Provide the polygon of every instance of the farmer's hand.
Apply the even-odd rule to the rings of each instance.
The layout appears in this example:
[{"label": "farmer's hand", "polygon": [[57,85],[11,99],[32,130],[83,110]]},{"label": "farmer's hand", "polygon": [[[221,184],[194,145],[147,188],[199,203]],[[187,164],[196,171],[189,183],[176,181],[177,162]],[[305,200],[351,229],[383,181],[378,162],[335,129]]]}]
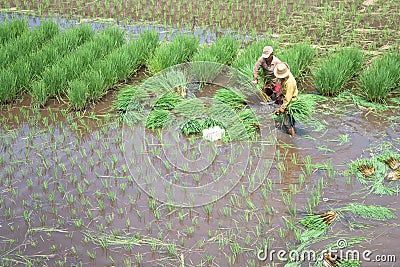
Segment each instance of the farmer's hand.
[{"label": "farmer's hand", "polygon": [[281,108],[277,108],[274,113],[277,115],[283,114],[284,112],[285,111]]},{"label": "farmer's hand", "polygon": [[255,79],[252,81],[253,85],[257,86],[258,82],[258,81],[259,80]]}]

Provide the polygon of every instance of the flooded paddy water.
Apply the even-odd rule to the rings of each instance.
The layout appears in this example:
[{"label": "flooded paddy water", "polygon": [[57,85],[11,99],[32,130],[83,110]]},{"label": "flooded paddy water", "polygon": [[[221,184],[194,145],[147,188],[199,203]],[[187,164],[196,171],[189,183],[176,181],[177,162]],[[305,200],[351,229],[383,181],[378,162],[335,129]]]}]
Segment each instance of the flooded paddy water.
[{"label": "flooded paddy water", "polygon": [[[346,96],[319,99],[315,116],[321,124],[311,126],[297,121],[297,134],[293,139],[283,131],[279,122],[266,117],[262,124],[268,124],[276,141],[271,158],[261,157],[253,146],[248,157],[239,158],[237,165],[246,164],[238,183],[216,201],[193,207],[177,207],[150,197],[138,184],[133,174],[140,175],[142,166],[133,148],[127,145],[119,116],[112,107],[121,85],[109,92],[93,106],[79,112],[70,111],[65,98],[52,99],[42,108],[32,108],[29,94],[14,103],[1,106],[0,151],[0,250],[1,266],[286,266],[323,266],[321,260],[290,263],[284,259],[264,259],[261,252],[311,250],[319,254],[326,248],[346,249],[368,254],[369,260],[360,257],[361,266],[398,266],[400,231],[398,220],[400,213],[398,195],[375,194],[369,185],[362,184],[350,171],[349,164],[361,158],[371,158],[388,151],[400,153],[400,124],[398,95],[394,95],[386,105],[367,107]],[[209,146],[202,144],[201,139],[176,141],[165,135],[166,141],[176,145],[169,152],[180,150],[182,156],[194,161],[190,167],[204,171],[198,176],[176,177],[174,167],[186,169],[171,158],[159,156],[157,150],[142,151],[141,157],[147,160],[168,180],[181,185],[201,186],[210,183],[220,174],[234,180],[232,173],[227,172],[236,143],[217,142]],[[310,213],[318,214],[334,210],[340,215],[323,235],[314,232],[315,239],[304,239],[305,230],[299,221]],[[376,220],[340,209],[351,204],[375,205],[388,208],[396,218]],[[252,175],[256,161],[272,163],[260,186],[249,192]],[[126,83],[138,85],[147,75],[143,69]],[[218,86],[208,86],[196,97],[209,97],[217,90]],[[215,156],[204,166],[200,156],[213,152]],[[155,144],[159,135],[146,129],[150,141]],[[390,182],[384,181],[384,186],[398,188],[400,180]],[[256,104],[257,109],[269,111],[272,107]],[[202,40],[206,42],[214,40],[214,33]],[[310,86],[307,91],[313,93],[314,87]]]}]

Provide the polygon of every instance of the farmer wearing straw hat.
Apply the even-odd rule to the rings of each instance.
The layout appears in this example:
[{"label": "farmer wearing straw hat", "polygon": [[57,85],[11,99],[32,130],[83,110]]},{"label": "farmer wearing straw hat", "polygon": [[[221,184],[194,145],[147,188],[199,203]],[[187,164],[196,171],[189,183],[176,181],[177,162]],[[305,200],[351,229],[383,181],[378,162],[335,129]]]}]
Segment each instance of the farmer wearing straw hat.
[{"label": "farmer wearing straw hat", "polygon": [[273,48],[270,46],[265,46],[262,53],[261,57],[257,61],[254,67],[253,73],[254,77],[253,84],[256,85],[258,84],[258,72],[260,67],[262,67],[266,76],[266,80],[264,82],[263,91],[270,97],[274,92],[276,97],[279,99],[279,94],[281,86],[278,79],[274,76],[274,70],[277,63],[281,62],[279,58],[275,57],[273,54]]},{"label": "farmer wearing straw hat", "polygon": [[275,113],[279,115],[280,114],[284,114],[284,119],[283,123],[286,129],[291,136],[295,136],[295,131],[294,127],[295,125],[295,121],[294,117],[287,112],[287,108],[290,103],[297,100],[298,92],[296,81],[294,77],[291,73],[288,64],[285,62],[281,62],[276,65],[274,70],[274,74],[276,78],[280,80],[282,87],[280,98],[282,102],[280,108],[276,109]]}]

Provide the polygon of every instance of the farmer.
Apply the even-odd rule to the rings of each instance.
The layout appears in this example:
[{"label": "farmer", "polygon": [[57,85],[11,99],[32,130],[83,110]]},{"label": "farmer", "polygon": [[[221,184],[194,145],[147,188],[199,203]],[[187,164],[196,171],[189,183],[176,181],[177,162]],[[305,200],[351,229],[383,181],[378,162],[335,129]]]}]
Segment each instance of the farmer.
[{"label": "farmer", "polygon": [[287,108],[290,103],[297,100],[298,91],[296,81],[294,77],[291,73],[288,64],[285,62],[281,62],[276,64],[274,71],[274,75],[279,81],[282,86],[281,93],[279,97],[282,103],[280,108],[276,109],[275,113],[279,115],[280,114],[284,114],[284,119],[283,123],[286,129],[291,136],[295,136],[295,120],[293,116],[287,112]]},{"label": "farmer", "polygon": [[277,63],[282,62],[278,58],[273,55],[273,48],[270,46],[265,46],[262,53],[261,57],[257,61],[254,67],[253,73],[254,75],[253,85],[258,85],[258,72],[260,67],[262,67],[266,76],[264,83],[263,90],[269,97],[274,93],[279,100],[279,94],[281,86],[278,79],[274,76],[274,70]]}]

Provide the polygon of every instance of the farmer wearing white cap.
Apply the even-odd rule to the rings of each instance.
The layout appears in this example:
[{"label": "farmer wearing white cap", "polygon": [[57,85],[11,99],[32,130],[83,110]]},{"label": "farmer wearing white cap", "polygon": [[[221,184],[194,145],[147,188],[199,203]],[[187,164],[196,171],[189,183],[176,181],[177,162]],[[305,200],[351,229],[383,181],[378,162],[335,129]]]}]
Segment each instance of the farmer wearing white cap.
[{"label": "farmer wearing white cap", "polygon": [[265,85],[264,85],[263,89],[268,96],[271,96],[273,92],[278,97],[281,85],[279,84],[279,80],[275,77],[274,70],[277,63],[282,62],[278,58],[273,55],[273,48],[270,46],[265,46],[262,53],[261,57],[257,61],[254,67],[253,73],[254,77],[253,84],[256,85],[258,84],[258,72],[260,67],[262,67],[266,76],[266,81],[264,81]]},{"label": "farmer wearing white cap", "polygon": [[285,62],[281,62],[276,65],[274,70],[274,74],[276,78],[280,80],[280,84],[282,85],[281,93],[280,97],[282,101],[282,105],[274,112],[277,114],[284,114],[284,119],[283,123],[286,129],[291,136],[295,136],[295,131],[294,127],[295,125],[295,121],[292,115],[287,112],[287,108],[290,103],[297,100],[298,92],[296,81],[294,77],[291,73],[288,64]]}]

